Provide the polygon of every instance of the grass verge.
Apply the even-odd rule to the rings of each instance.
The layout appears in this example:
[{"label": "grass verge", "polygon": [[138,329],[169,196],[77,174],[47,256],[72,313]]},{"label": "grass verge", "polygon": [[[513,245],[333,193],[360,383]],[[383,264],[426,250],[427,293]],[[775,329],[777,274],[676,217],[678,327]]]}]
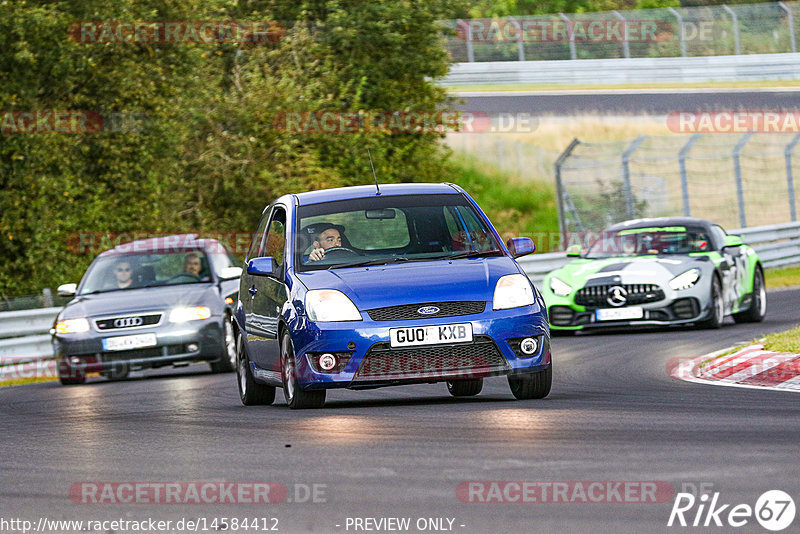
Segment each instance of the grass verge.
[{"label": "grass verge", "polygon": [[498,170],[494,165],[464,154],[454,154],[452,161],[453,174],[446,180],[457,184],[462,187],[472,196],[487,215],[503,238],[515,236],[525,236],[533,238],[539,252],[549,251],[552,245],[557,245],[558,223],[555,189],[552,184],[539,181],[523,182],[514,176]]},{"label": "grass verge", "polygon": [[770,269],[765,269],[765,281],[768,288],[800,286],[800,266],[792,266],[794,267],[789,267]]},{"label": "grass verge", "polygon": [[46,382],[51,382],[59,380],[55,377],[30,377],[26,378],[18,378],[5,381],[0,381],[0,387],[23,385]]},{"label": "grass verge", "polygon": [[800,353],[800,325],[790,330],[767,335],[762,343],[763,343],[765,350],[779,352],[796,353]]}]

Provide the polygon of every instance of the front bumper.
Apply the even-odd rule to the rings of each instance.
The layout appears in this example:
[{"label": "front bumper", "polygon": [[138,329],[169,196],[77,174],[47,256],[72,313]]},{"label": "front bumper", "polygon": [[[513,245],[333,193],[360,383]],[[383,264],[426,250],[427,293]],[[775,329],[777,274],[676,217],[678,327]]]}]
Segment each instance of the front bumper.
[{"label": "front bumper", "polygon": [[643,317],[638,319],[614,320],[599,320],[596,313],[598,308],[586,307],[575,305],[555,305],[548,307],[551,330],[578,330],[600,328],[610,328],[628,326],[665,326],[691,324],[703,320],[710,312],[710,308],[694,297],[686,297],[670,301],[666,301],[640,306],[643,310]]},{"label": "front bumper", "polygon": [[[404,384],[425,383],[532,372],[546,369],[550,364],[550,335],[543,309],[537,304],[517,309],[492,311],[488,302],[483,313],[450,317],[388,321],[372,321],[367,314],[363,314],[364,320],[356,322],[316,323],[301,316],[292,331],[299,385],[305,389],[351,388],[361,389]],[[471,323],[474,337],[472,342],[394,348],[390,346],[389,329],[401,327],[453,325]],[[332,372],[323,372],[315,361],[323,353],[333,353],[341,365]],[[519,348],[519,340],[532,336],[539,341],[538,349],[533,355],[523,355]]]},{"label": "front bumper", "polygon": [[[52,339],[55,357],[61,373],[82,374],[96,372],[113,371],[122,365],[132,370],[161,367],[176,364],[219,360],[224,350],[222,342],[223,334],[221,325],[222,317],[213,316],[207,319],[174,324],[168,323],[151,328],[141,328],[134,331],[116,330],[112,332],[102,332],[93,328],[88,332],[80,334],[54,334]],[[155,333],[158,344],[150,347],[128,350],[107,351],[103,349],[102,339],[116,336]]]}]

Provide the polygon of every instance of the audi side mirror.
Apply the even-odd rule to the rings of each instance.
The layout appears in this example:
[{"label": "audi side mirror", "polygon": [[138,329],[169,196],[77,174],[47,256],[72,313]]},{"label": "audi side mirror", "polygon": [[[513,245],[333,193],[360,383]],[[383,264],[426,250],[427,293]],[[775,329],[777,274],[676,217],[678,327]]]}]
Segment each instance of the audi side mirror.
[{"label": "audi side mirror", "polygon": [[580,245],[575,244],[570,246],[566,249],[566,256],[569,257],[580,257],[582,250]]},{"label": "audi side mirror", "polygon": [[724,243],[724,247],[735,247],[742,246],[744,243],[740,236],[732,235],[726,235]]},{"label": "audi side mirror", "polygon": [[77,289],[77,283],[68,283],[60,285],[57,289],[57,295],[65,297],[74,297],[76,293]]}]

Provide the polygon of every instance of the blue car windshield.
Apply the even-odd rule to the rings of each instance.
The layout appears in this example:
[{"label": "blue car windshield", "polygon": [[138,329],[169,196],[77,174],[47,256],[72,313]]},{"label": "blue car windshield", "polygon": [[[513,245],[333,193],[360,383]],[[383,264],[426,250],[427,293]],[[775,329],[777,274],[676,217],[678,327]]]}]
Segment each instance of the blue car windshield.
[{"label": "blue car windshield", "polygon": [[425,261],[448,258],[486,256],[504,254],[493,231],[469,202],[460,194],[439,195],[401,195],[330,202],[299,207],[294,261],[298,271],[305,271],[366,265],[374,265],[408,261]]},{"label": "blue car windshield", "polygon": [[591,259],[605,258],[621,256],[635,256],[708,252],[712,250],[711,241],[708,235],[702,229],[674,226],[670,227],[658,227],[627,229],[614,231],[605,231],[595,240],[584,257]]},{"label": "blue car windshield", "polygon": [[207,282],[211,281],[209,258],[201,249],[166,253],[125,253],[102,256],[93,263],[85,275],[79,294],[83,295],[93,293],[124,290],[160,286]]}]

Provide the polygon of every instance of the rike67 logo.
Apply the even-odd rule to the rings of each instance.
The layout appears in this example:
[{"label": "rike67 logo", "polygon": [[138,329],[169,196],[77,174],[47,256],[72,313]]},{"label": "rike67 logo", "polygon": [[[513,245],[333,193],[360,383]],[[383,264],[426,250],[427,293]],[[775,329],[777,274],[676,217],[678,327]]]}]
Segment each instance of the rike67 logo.
[{"label": "rike67 logo", "polygon": [[754,507],[744,503],[735,505],[721,503],[719,491],[712,494],[703,494],[697,497],[691,493],[677,493],[667,525],[699,527],[730,527],[737,528],[747,525],[754,519],[764,528],[771,531],[781,531],[791,525],[794,520],[796,511],[794,501],[787,493],[780,490],[771,490],[764,493],[757,499]]}]

